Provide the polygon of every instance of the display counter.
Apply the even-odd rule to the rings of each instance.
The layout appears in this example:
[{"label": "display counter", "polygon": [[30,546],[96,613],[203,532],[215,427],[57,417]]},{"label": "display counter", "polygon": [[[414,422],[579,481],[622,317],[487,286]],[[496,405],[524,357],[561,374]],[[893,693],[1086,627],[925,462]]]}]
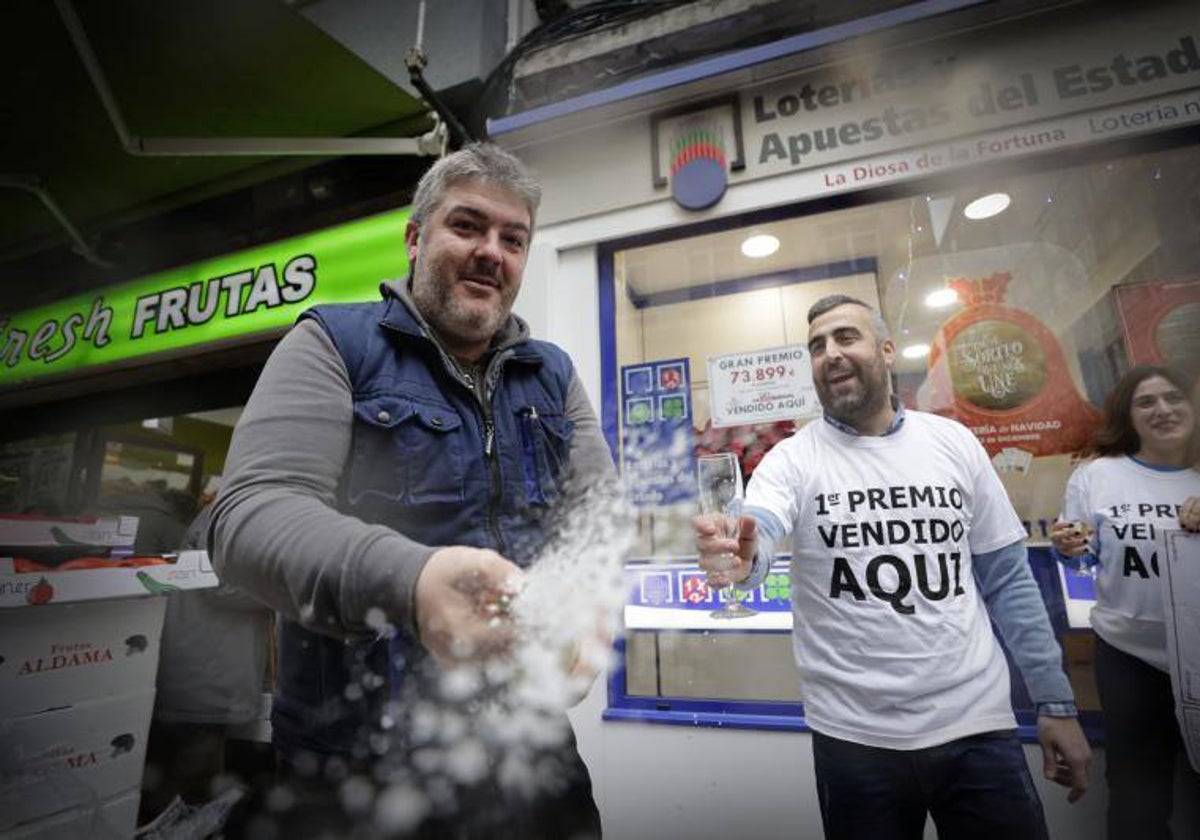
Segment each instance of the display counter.
[{"label": "display counter", "polygon": [[[709,615],[726,595],[710,589],[694,558],[635,559],[625,567],[629,597],[624,608],[624,636],[617,642],[617,661],[610,673],[608,706],[603,719],[665,724],[806,731],[801,682],[792,651],[792,617],[787,556],[777,561],[762,585],[742,598],[758,614],[734,620],[715,619]],[[1102,741],[1091,663],[1092,637],[1088,616],[1095,592],[1092,578],[1065,569],[1053,559],[1047,545],[1030,544],[1029,561],[1053,627],[1064,651],[1064,666],[1072,682],[1085,731],[1094,744]],[[1016,667],[1010,660],[1013,703],[1022,739],[1036,741],[1036,714]]]}]

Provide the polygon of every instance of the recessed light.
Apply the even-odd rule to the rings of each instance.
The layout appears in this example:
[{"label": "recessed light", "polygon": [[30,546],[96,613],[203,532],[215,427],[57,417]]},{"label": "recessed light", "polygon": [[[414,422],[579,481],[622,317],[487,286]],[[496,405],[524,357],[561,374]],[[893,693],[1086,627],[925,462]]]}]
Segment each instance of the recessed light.
[{"label": "recessed light", "polygon": [[1011,204],[1011,198],[1007,193],[997,192],[980,197],[969,203],[964,209],[964,215],[968,218],[974,220],[982,220],[996,215],[1004,211]]},{"label": "recessed light", "polygon": [[903,357],[909,359],[918,359],[928,356],[930,352],[930,345],[923,343],[917,343],[905,347],[901,352]]},{"label": "recessed light", "polygon": [[741,245],[741,252],[748,258],[763,258],[773,254],[780,248],[780,242],[778,238],[769,234],[759,234],[748,237]]},{"label": "recessed light", "polygon": [[957,291],[949,288],[942,288],[929,293],[924,300],[925,304],[931,308],[944,308],[955,304],[959,301]]}]

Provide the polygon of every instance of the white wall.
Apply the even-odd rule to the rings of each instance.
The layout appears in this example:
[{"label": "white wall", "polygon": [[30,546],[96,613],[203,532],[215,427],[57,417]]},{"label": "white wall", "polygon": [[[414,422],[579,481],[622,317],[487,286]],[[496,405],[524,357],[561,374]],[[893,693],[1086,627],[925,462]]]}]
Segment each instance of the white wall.
[{"label": "white wall", "polygon": [[529,323],[534,337],[556,343],[570,355],[595,409],[600,411],[600,324],[598,271],[594,247],[588,246],[559,250],[553,232],[538,231],[535,236],[522,287],[513,311]]}]

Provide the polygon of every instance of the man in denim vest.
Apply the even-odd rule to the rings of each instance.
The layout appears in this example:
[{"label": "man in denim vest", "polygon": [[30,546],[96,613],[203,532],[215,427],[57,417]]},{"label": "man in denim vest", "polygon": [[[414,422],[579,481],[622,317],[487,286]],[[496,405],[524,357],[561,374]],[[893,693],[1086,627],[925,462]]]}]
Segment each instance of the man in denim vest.
[{"label": "man in denim vest", "polygon": [[[538,783],[520,793],[501,783],[503,758],[489,752],[484,766],[455,774],[445,751],[430,761],[405,761],[446,740],[444,705],[474,716],[476,696],[445,698],[443,675],[455,665],[492,661],[512,643],[512,624],[503,618],[504,605],[551,536],[563,510],[615,476],[612,459],[572,363],[562,349],[530,338],[527,324],[510,312],[522,280],[541,189],[516,158],[493,146],[478,143],[439,160],[419,183],[405,236],[411,272],[406,280],[383,283],[380,302],[316,307],[306,312],[273,353],[235,431],[211,533],[215,564],[222,577],[280,612],[279,679],[272,719],[273,737],[291,781],[309,782],[290,828],[334,830],[345,817],[371,812],[371,798],[362,794],[367,772],[378,782],[381,757],[393,769],[388,781],[420,778],[422,784],[381,788],[377,811],[387,803],[383,828],[417,836],[556,837],[599,835],[599,817],[564,714],[523,758],[539,767]],[[328,809],[313,806],[329,793]]]}]

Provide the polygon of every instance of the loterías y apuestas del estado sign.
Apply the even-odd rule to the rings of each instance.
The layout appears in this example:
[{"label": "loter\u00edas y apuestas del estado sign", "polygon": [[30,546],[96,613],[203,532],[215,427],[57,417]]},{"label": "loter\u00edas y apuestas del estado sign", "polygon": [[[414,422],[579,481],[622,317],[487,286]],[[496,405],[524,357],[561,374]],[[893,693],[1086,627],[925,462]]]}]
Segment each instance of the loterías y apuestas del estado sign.
[{"label": "loter\u00edas y apuestas del estado sign", "polygon": [[290,325],[301,311],[315,304],[374,299],[380,280],[404,276],[409,268],[403,234],[410,210],[403,208],[225,256],[198,262],[21,312],[0,314],[0,389],[14,389],[43,377],[99,370],[159,354],[276,332]]}]

